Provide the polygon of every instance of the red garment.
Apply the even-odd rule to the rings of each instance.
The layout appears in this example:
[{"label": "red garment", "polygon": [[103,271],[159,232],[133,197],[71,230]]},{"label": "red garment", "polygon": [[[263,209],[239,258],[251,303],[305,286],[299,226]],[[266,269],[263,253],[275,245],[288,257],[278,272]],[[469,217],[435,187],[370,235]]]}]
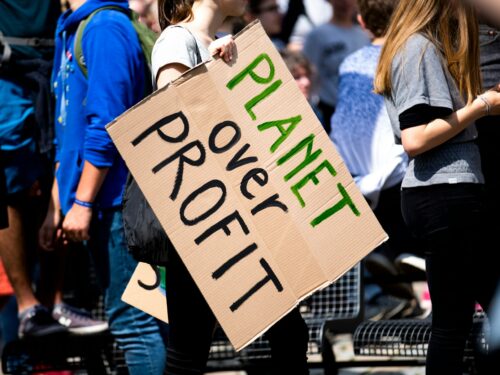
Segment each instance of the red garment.
[{"label": "red garment", "polygon": [[15,293],[14,292],[11,285],[9,281],[3,265],[3,263],[0,258],[0,296],[5,296],[12,295]]}]

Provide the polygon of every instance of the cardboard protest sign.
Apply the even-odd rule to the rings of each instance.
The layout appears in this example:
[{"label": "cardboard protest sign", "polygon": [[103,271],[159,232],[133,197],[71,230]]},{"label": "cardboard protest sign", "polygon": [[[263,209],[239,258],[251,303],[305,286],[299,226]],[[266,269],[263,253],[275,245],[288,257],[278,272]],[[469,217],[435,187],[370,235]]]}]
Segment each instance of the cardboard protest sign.
[{"label": "cardboard protest sign", "polygon": [[139,263],[130,280],[122,296],[122,300],[127,303],[142,310],[151,315],[165,322],[168,322],[168,315],[164,281],[165,277],[163,273],[164,269],[160,267],[153,266],[145,263]]},{"label": "cardboard protest sign", "polygon": [[386,236],[356,186],[329,138],[270,40],[259,23],[253,23],[236,37],[237,54],[232,65],[217,59],[198,66],[142,102],[109,125],[108,130],[118,149],[230,340],[237,350],[247,345],[314,291],[334,281],[385,240]]}]

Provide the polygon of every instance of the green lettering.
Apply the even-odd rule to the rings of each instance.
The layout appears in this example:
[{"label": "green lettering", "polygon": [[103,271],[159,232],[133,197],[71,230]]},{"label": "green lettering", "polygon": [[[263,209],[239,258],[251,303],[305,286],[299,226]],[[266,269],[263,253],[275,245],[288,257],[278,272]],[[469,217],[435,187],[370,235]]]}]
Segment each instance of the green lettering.
[{"label": "green lettering", "polygon": [[343,196],[342,200],[338,202],[333,206],[329,208],[322,213],[317,217],[310,223],[313,228],[318,225],[339,211],[346,206],[350,207],[352,211],[356,216],[360,216],[361,214],[350,197],[345,189],[340,182],[337,186],[341,195]]},{"label": "green lettering", "polygon": [[[273,144],[270,149],[273,154],[279,146],[283,143],[292,132],[298,124],[302,119],[301,115],[297,116],[282,120],[278,120],[274,121],[266,122],[258,126],[258,131],[263,131],[268,129],[272,127],[276,127],[279,131],[281,135]],[[284,127],[285,124],[291,124],[287,127]]]},{"label": "green lettering", "polygon": [[321,149],[317,150],[312,153],[312,148],[315,135],[312,134],[305,138],[291,150],[277,161],[277,165],[279,166],[283,164],[289,160],[299,152],[307,146],[306,155],[303,161],[294,169],[286,175],[285,174],[284,180],[287,181],[289,180],[309,164],[318,158],[322,151]]},{"label": "green lettering", "polygon": [[261,93],[255,97],[253,98],[245,104],[245,109],[252,119],[252,120],[256,120],[256,116],[252,110],[252,108],[265,98],[278,89],[282,83],[282,81],[278,80],[268,87]]},{"label": "green lettering", "polygon": [[333,167],[328,160],[324,160],[317,168],[315,168],[312,172],[308,174],[303,178],[296,184],[291,187],[292,191],[299,201],[302,207],[305,207],[305,203],[299,191],[302,188],[311,180],[315,186],[319,183],[319,179],[317,177],[318,173],[325,168],[329,171],[332,176],[336,176],[337,172]]},{"label": "green lettering", "polygon": [[[228,82],[226,86],[230,91],[244,79],[246,75],[250,75],[251,78],[257,83],[262,84],[266,84],[272,81],[274,77],[275,72],[275,68],[273,63],[270,58],[267,54],[264,53],[260,55],[249,65]],[[264,59],[267,62],[269,67],[269,73],[268,77],[262,77],[256,74],[254,70]]]}]

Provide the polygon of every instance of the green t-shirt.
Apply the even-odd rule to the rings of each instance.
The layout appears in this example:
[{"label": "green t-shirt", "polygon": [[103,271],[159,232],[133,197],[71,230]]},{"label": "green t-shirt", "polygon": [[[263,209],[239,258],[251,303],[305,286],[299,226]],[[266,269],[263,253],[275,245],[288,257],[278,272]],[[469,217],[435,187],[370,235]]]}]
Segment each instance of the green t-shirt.
[{"label": "green t-shirt", "polygon": [[[0,0],[0,31],[5,36],[12,37],[31,38],[36,37],[52,39],[54,36],[57,20],[60,14],[61,9],[60,0]],[[52,50],[22,46],[11,46],[13,52],[13,56],[32,57],[41,57],[45,54],[52,54]]]}]

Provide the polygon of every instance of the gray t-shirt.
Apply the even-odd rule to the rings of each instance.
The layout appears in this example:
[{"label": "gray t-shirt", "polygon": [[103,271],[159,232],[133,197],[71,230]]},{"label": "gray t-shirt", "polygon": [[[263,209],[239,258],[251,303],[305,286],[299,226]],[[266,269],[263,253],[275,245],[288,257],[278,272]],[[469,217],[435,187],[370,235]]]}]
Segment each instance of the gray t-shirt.
[{"label": "gray t-shirt", "polygon": [[309,33],[305,40],[304,49],[304,54],[318,70],[320,86],[319,89],[319,96],[322,101],[332,106],[336,106],[339,74],[339,68],[342,62],[347,56],[370,43],[368,35],[358,26],[348,27],[340,27],[331,23],[327,23],[318,27]]},{"label": "gray t-shirt", "polygon": [[210,53],[206,46],[193,34],[185,28],[181,26],[173,26],[168,27],[161,33],[154,46],[152,54],[152,64],[153,84],[156,89],[156,78],[160,69],[166,65],[174,63],[178,63],[190,68],[195,67],[199,62],[197,56],[199,51],[202,62],[209,60],[211,57]]},{"label": "gray t-shirt", "polygon": [[[416,34],[410,38],[402,49],[396,56],[392,65],[392,97],[386,97],[386,105],[396,137],[396,142],[401,144],[401,134],[399,116],[405,111],[420,104],[447,108],[455,112],[464,106],[464,102],[454,80],[446,67],[446,63],[443,56],[432,42],[421,34]],[[479,150],[475,142],[477,132],[474,123],[458,135],[437,147],[411,159],[402,184],[403,188],[448,183],[485,183],[481,170]]]}]

